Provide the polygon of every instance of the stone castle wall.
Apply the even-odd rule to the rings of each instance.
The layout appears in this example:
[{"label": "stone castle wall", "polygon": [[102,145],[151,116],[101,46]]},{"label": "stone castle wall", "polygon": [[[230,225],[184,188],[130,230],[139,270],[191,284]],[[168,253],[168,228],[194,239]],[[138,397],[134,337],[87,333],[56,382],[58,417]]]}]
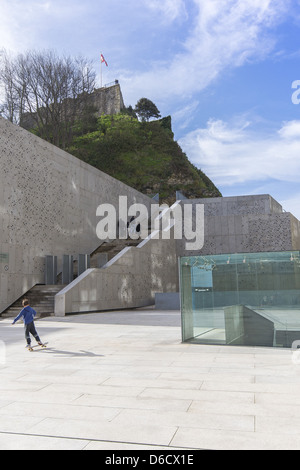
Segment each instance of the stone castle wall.
[{"label": "stone castle wall", "polygon": [[115,85],[98,89],[95,89],[93,93],[88,97],[88,104],[96,108],[96,115],[99,116],[102,114],[112,115],[120,113],[125,107],[120,85],[117,82]]},{"label": "stone castle wall", "polygon": [[[80,108],[78,112],[78,118],[80,118],[80,113],[85,111],[83,109],[90,108],[95,108],[95,115],[99,117],[103,114],[108,115],[112,115],[120,113],[125,107],[123,98],[121,88],[117,80],[113,85],[95,89],[93,93],[86,95],[85,100],[81,103]],[[21,126],[25,129],[29,130],[36,127],[37,113],[24,113],[21,117]],[[67,107],[70,100],[66,100],[66,105]]]}]

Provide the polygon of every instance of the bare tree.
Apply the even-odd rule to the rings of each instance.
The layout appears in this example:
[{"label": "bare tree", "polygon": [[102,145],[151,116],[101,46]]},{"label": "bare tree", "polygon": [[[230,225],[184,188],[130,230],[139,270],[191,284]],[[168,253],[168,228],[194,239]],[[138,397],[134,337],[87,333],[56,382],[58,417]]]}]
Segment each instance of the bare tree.
[{"label": "bare tree", "polygon": [[16,87],[14,82],[15,72],[15,64],[9,62],[7,54],[4,50],[1,53],[0,81],[3,89],[4,98],[1,104],[1,114],[12,122],[18,122],[19,109],[20,105],[19,99]]},{"label": "bare tree", "polygon": [[69,143],[74,123],[84,108],[87,95],[94,91],[96,75],[90,62],[82,57],[58,57],[54,51],[37,52],[33,50],[14,58],[5,52],[2,56],[0,71],[0,80],[4,89],[4,99],[2,103],[3,112],[6,118],[27,128],[33,128],[43,138],[55,144],[64,147]]}]

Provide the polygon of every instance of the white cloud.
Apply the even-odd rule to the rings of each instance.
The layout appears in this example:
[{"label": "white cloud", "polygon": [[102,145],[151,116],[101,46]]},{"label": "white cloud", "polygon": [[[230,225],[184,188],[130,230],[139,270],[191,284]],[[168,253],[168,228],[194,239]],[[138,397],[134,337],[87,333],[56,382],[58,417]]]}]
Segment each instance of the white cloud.
[{"label": "white cloud", "polygon": [[144,0],[146,6],[152,11],[164,16],[162,16],[162,22],[172,22],[177,19],[187,18],[187,13],[184,0]]},{"label": "white cloud", "polygon": [[15,52],[23,49],[25,44],[29,44],[33,36],[33,29],[37,24],[41,14],[44,14],[47,10],[48,5],[49,7],[49,2],[21,2],[14,0],[1,0],[0,9],[1,24],[0,35],[0,46]]},{"label": "white cloud", "polygon": [[[48,41],[54,43],[60,38],[51,36],[55,28],[59,28],[57,24],[64,24],[67,30],[68,23],[76,18],[78,22],[82,18],[84,11],[84,3],[71,0],[24,0],[21,2],[18,0],[1,0],[0,7],[1,28],[0,29],[0,47],[16,53],[21,52],[27,49],[36,49],[40,48],[48,33]],[[63,38],[63,29],[60,29],[59,34]]]},{"label": "white cloud", "polygon": [[285,123],[284,123],[283,127],[279,130],[279,135],[284,139],[299,139],[300,141],[300,121],[290,121]]},{"label": "white cloud", "polygon": [[[168,100],[173,97],[184,98],[203,90],[227,68],[240,66],[248,60],[263,57],[271,51],[275,40],[268,28],[283,18],[291,0],[191,0],[187,2],[183,0],[100,0],[88,0],[84,2],[71,0],[1,0],[0,7],[1,26],[0,33],[0,48],[5,47],[14,51],[22,51],[29,48],[56,48],[63,50],[77,47],[81,51],[88,51],[88,55],[94,54],[96,50],[114,51],[119,57],[115,71],[109,70],[117,74],[122,84],[124,94],[129,103],[134,103],[143,95],[155,100]],[[127,67],[121,57],[126,57]],[[179,20],[177,27],[172,23]]]},{"label": "white cloud", "polygon": [[291,212],[294,216],[300,220],[300,192],[295,194],[288,196],[279,202],[281,203],[283,207],[287,212]]},{"label": "white cloud", "polygon": [[[202,91],[216,79],[220,77],[221,73],[228,68],[238,67],[250,60],[258,60],[266,57],[273,49],[277,39],[272,33],[270,28],[279,22],[283,21],[288,10],[289,0],[192,0],[197,16],[190,18],[189,27],[185,38],[176,51],[163,62],[155,62],[155,54],[148,70],[137,74],[126,71],[120,77],[128,96],[137,98],[145,94],[151,99],[167,99],[171,96],[186,97],[193,93]],[[165,1],[160,8],[168,8],[169,2]],[[158,2],[152,0],[152,5],[158,6]],[[180,7],[181,2],[174,2]]]},{"label": "white cloud", "polygon": [[194,118],[194,116],[198,107],[199,103],[198,101],[193,101],[188,103],[184,106],[172,113],[172,121],[177,124],[177,128],[182,129],[180,130],[186,129]]},{"label": "white cloud", "polygon": [[199,129],[186,135],[179,143],[190,159],[197,167],[202,169],[212,180],[221,191],[227,195],[250,194],[259,194],[266,193],[270,194],[282,204],[285,210],[292,213],[300,220],[300,193],[299,189],[300,177],[300,121],[295,120],[282,123],[281,127],[272,132],[263,133],[248,120],[241,118],[235,118],[230,122],[225,122],[221,120],[209,120],[205,128]]},{"label": "white cloud", "polygon": [[254,130],[250,122],[242,120],[239,124],[232,125],[220,120],[210,120],[205,128],[194,131],[185,136],[179,143],[194,164],[202,169],[214,182],[218,186],[233,186],[237,184],[270,180],[270,179],[287,182],[300,182],[300,121],[285,122],[276,133],[264,135]]}]

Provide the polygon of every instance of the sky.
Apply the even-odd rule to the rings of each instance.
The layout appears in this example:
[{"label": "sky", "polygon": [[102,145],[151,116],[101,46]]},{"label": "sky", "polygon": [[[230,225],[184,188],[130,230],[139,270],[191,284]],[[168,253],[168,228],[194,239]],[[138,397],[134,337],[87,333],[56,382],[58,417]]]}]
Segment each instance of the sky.
[{"label": "sky", "polygon": [[209,176],[224,196],[269,194],[281,203],[284,209],[300,219],[300,0],[53,0],[0,0],[0,48],[16,54],[32,49],[40,50],[51,49],[62,55],[81,55],[94,61],[100,87],[100,53],[104,55],[109,67],[102,66],[103,84],[119,79],[126,106],[134,106],[140,98],[146,97],[155,103],[163,116],[171,115],[175,138],[192,162]]}]

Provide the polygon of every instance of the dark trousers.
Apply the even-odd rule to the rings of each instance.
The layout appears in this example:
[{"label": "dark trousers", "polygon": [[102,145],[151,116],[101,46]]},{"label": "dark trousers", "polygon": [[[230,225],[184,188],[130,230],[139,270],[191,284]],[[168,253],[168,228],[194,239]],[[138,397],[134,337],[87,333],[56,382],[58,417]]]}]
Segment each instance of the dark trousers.
[{"label": "dark trousers", "polygon": [[34,322],[28,323],[30,324],[25,325],[25,337],[28,345],[32,344],[31,343],[30,333],[34,338],[35,338],[37,342],[41,342],[36,330]]}]

